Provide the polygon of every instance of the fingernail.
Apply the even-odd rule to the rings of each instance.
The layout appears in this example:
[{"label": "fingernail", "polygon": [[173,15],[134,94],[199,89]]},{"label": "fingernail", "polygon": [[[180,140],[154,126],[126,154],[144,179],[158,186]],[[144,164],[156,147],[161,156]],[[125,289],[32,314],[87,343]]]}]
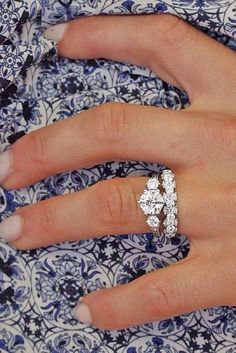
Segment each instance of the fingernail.
[{"label": "fingernail", "polygon": [[21,216],[17,215],[13,215],[3,220],[0,224],[0,237],[6,241],[8,242],[11,241],[15,240],[18,238],[19,238],[21,232],[23,221]]},{"label": "fingernail", "polygon": [[92,322],[91,314],[89,308],[87,304],[81,303],[80,303],[72,310],[72,314],[74,318],[75,318],[81,322],[87,324],[91,324]]},{"label": "fingernail", "polygon": [[63,23],[56,25],[49,28],[43,33],[43,37],[47,38],[48,39],[52,40],[58,43],[60,41],[64,34],[66,30],[68,24],[66,23]]},{"label": "fingernail", "polygon": [[10,174],[12,166],[12,156],[10,151],[8,150],[4,152],[0,155],[0,183],[4,183],[2,182],[7,178],[8,174]]}]

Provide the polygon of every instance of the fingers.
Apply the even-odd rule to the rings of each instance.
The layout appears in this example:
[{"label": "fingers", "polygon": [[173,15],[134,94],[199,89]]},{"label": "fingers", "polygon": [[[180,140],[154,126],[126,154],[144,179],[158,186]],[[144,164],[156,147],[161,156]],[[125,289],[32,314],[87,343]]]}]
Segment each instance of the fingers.
[{"label": "fingers", "polygon": [[[13,243],[14,246],[22,249],[36,248],[47,245],[66,240],[80,240],[108,234],[123,234],[127,232],[147,231],[148,229],[141,209],[137,203],[138,199],[141,195],[145,186],[146,177],[135,177],[133,178],[118,178],[101,182],[94,185],[77,193],[55,197],[20,209],[11,217],[6,222],[8,227],[6,233],[6,227],[3,222],[0,226],[0,234],[8,241],[17,238]],[[10,219],[14,221],[12,227]],[[15,228],[15,233],[11,230]]]},{"label": "fingers", "polygon": [[215,109],[218,103],[230,99],[230,104],[234,103],[233,94],[229,93],[236,84],[236,60],[234,52],[201,32],[186,22],[174,16],[166,15],[132,16],[98,16],[73,20],[67,24],[58,25],[47,30],[44,35],[50,38],[59,40],[59,52],[61,56],[72,58],[94,58],[103,57],[149,67],[164,80],[186,90],[192,103]]},{"label": "fingers", "polygon": [[[55,197],[40,202],[36,204],[24,207],[19,209],[10,217],[0,224],[0,234],[6,241],[11,242],[16,247],[20,249],[29,249],[36,248],[63,241],[68,241],[85,239],[110,234],[121,234],[151,231],[146,222],[146,217],[137,202],[144,190],[147,177],[129,177],[125,178],[117,178],[96,183],[90,187],[79,192]],[[177,176],[178,190],[180,196],[178,200],[180,220],[178,230],[183,233],[189,228],[193,218],[196,214],[193,204],[191,190],[187,191],[186,186],[182,184],[181,180]]]},{"label": "fingers", "polygon": [[84,297],[82,301],[73,311],[74,316],[82,322],[91,324],[96,327],[109,330],[122,329],[146,323],[165,319],[200,309],[218,305],[226,295],[222,295],[222,281],[220,284],[218,276],[220,272],[216,272],[215,265],[209,259],[194,255],[167,267],[145,275],[125,285],[121,285],[113,288],[99,290],[91,293]]},{"label": "fingers", "polygon": [[[0,181],[5,188],[20,188],[33,183],[48,176],[58,173],[88,166],[111,160],[146,160],[154,163],[159,162],[170,166],[177,167],[194,162],[200,150],[201,144],[198,134],[198,126],[188,117],[187,113],[170,111],[156,108],[125,104],[106,104],[91,109],[75,117],[58,122],[33,132],[25,136],[12,145],[11,152],[0,156]],[[5,161],[7,157],[10,162]]]},{"label": "fingers", "polygon": [[[10,217],[0,224],[0,236],[19,249],[32,249],[63,241],[81,240],[111,234],[120,234],[149,232],[150,229],[146,222],[146,217],[137,202],[144,190],[147,177],[128,177],[102,181],[76,193],[57,196],[19,209]],[[195,179],[190,177],[185,173],[176,172],[178,217],[178,234],[186,234],[192,239],[209,239],[213,237],[215,241],[224,230],[227,235],[228,227],[226,230],[224,225],[229,223],[229,230],[233,223],[227,216],[223,225],[221,216],[224,211],[224,204],[222,200],[222,193],[217,192],[216,197],[207,183],[200,180],[198,174],[194,171]],[[209,214],[206,223],[206,209]]]}]

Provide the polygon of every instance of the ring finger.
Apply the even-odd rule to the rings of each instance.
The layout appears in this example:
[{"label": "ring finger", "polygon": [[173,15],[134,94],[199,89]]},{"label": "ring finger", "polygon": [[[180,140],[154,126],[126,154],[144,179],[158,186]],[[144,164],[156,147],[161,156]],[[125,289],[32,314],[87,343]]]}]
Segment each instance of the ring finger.
[{"label": "ring finger", "polygon": [[52,243],[68,240],[78,240],[90,238],[96,236],[110,234],[120,234],[136,232],[144,232],[148,230],[143,214],[137,203],[137,201],[142,192],[147,177],[128,177],[103,181],[77,193],[55,197],[20,209],[11,217],[1,224],[1,234],[9,241],[17,237],[14,246],[22,248],[27,248],[38,247]]},{"label": "ring finger", "polygon": [[[148,177],[128,177],[126,178],[116,178],[112,180],[107,180],[99,182],[77,193],[58,196],[41,202],[18,209],[15,214],[3,222],[0,226],[0,234],[7,241],[12,241],[14,246],[20,249],[25,249],[36,248],[58,242],[67,241],[80,240],[110,234],[138,233],[142,232],[151,231],[146,222],[143,212],[137,203],[144,189]],[[202,197],[196,188],[182,176],[176,174],[178,198],[177,202],[179,211],[179,224],[178,231],[183,234],[190,233],[193,235],[199,233],[204,220],[204,215],[200,213],[201,207]],[[204,233],[208,227],[204,226]]]}]

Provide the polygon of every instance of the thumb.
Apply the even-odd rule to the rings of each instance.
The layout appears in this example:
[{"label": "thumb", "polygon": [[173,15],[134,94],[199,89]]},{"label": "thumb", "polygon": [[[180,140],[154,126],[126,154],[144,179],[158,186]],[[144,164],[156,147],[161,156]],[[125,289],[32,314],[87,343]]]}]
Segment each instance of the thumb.
[{"label": "thumb", "polygon": [[74,316],[80,321],[95,326],[99,328],[112,330],[117,329],[123,329],[134,326],[179,315],[206,307],[215,306],[221,301],[220,294],[220,289],[215,289],[217,282],[215,279],[216,270],[212,271],[213,265],[203,259],[199,257],[187,258],[167,267],[145,275],[125,285],[120,285],[114,288],[102,289],[91,293],[84,297],[82,302],[76,306],[73,312]]}]

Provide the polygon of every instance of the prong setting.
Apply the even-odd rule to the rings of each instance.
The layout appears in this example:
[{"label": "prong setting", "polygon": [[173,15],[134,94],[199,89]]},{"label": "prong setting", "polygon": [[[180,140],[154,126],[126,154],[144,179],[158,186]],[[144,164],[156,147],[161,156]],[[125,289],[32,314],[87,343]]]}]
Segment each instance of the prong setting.
[{"label": "prong setting", "polygon": [[166,169],[161,173],[160,182],[158,174],[155,174],[147,180],[146,184],[146,188],[143,192],[138,201],[137,201],[142,210],[147,217],[146,221],[152,231],[156,235],[160,235],[160,215],[163,214],[164,218],[163,224],[165,236],[170,238],[176,235],[178,222],[177,217],[177,195],[175,190],[176,186],[175,177],[171,170]]}]

